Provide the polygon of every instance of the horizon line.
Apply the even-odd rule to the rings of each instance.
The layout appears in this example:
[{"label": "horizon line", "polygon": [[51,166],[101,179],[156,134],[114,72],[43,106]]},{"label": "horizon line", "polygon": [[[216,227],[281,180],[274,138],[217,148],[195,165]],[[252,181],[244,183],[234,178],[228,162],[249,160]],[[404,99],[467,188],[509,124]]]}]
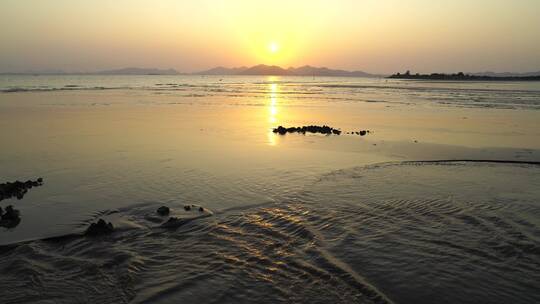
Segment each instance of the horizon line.
[{"label": "horizon line", "polygon": [[[333,71],[340,71],[350,73],[363,73],[375,76],[389,76],[393,73],[373,73],[358,69],[353,70],[337,68],[332,68],[325,66],[319,66],[308,64],[297,66],[281,67],[283,66],[272,64],[265,64],[261,63],[250,66],[245,65],[237,66],[231,66],[219,65],[201,70],[189,72],[182,71],[181,69],[170,67],[165,68],[151,67],[126,66],[117,68],[97,69],[92,71],[84,70],[67,71],[62,69],[52,68],[48,68],[33,70],[0,71],[0,75],[87,75],[117,72],[124,70],[153,70],[160,73],[140,73],[142,74],[130,73],[125,75],[164,75],[165,72],[173,73],[177,75],[204,75],[203,73],[213,70],[222,69],[234,70],[235,69],[251,69],[257,67],[262,67],[279,68],[285,71],[292,69],[308,68],[321,69],[325,69]],[[485,73],[502,74],[536,74],[540,73],[540,67],[538,70],[522,71],[517,72],[513,71],[504,71],[488,70],[472,72],[452,71],[423,72],[424,74],[441,73],[454,73],[461,72],[471,74]],[[303,76],[301,75],[285,75],[288,76]],[[115,74],[118,75],[123,75],[125,74]],[[268,76],[272,76],[270,73]]]}]

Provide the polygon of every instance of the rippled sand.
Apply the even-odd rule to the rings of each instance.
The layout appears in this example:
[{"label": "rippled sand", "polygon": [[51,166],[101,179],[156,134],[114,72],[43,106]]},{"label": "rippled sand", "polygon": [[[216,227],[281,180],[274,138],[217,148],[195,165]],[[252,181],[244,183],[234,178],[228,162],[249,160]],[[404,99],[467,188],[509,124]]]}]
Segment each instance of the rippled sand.
[{"label": "rippled sand", "polygon": [[[186,303],[526,303],[540,302],[540,191],[540,115],[536,107],[536,89],[515,84],[467,84],[363,82],[359,83],[303,81],[297,85],[287,79],[224,80],[194,80],[177,92],[179,80],[144,78],[130,82],[121,78],[108,89],[87,89],[103,86],[98,80],[49,79],[55,90],[0,93],[0,182],[44,178],[44,185],[30,190],[22,200],[10,199],[0,202],[1,207],[11,204],[22,213],[19,226],[0,230],[0,280],[10,285],[0,288],[0,303],[66,303],[81,302]],[[202,205],[214,214],[172,229],[159,228],[152,219],[158,206],[167,205],[180,215],[185,204]],[[368,136],[276,135],[270,130],[278,125],[300,126],[310,124],[327,124],[345,131],[373,130]],[[118,230],[111,235],[91,238],[79,236],[98,217],[113,221]],[[85,88],[66,87],[76,81]],[[477,95],[484,107],[470,99]]]},{"label": "rippled sand", "polygon": [[[325,175],[283,201],[221,210],[213,217],[191,222],[177,229],[150,228],[145,225],[144,215],[153,214],[155,205],[143,204],[119,210],[120,216],[133,224],[112,235],[100,238],[70,237],[28,243],[2,248],[0,266],[4,279],[12,284],[1,292],[6,303],[22,303],[35,300],[71,303],[76,298],[84,298],[91,302],[169,303],[174,302],[232,303],[243,302],[271,303],[282,302],[323,303],[331,302],[397,303],[532,303],[539,300],[540,262],[539,206],[540,172],[538,166],[507,164],[459,163],[392,163],[337,171]],[[508,182],[508,175],[525,176],[530,183]]]}]

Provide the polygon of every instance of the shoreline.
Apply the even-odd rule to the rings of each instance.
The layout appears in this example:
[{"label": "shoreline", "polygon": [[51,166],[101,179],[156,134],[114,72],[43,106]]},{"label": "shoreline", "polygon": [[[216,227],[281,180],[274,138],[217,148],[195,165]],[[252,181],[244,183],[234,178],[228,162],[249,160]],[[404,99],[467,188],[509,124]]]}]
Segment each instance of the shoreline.
[{"label": "shoreline", "polygon": [[489,82],[493,81],[497,81],[520,82],[540,82],[540,75],[528,76],[493,76],[464,74],[463,72],[452,74],[439,73],[425,74],[413,74],[408,71],[402,75],[400,72],[384,78],[391,79],[418,80],[425,80],[448,81],[475,81],[480,82],[485,81]]}]

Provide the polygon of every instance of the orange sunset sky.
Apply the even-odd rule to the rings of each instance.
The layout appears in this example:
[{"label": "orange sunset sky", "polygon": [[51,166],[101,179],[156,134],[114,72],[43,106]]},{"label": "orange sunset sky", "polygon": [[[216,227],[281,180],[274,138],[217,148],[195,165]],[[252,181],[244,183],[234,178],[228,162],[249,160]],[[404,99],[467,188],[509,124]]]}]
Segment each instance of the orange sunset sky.
[{"label": "orange sunset sky", "polygon": [[261,63],[279,65],[284,67],[310,65],[380,73],[391,73],[408,69],[420,72],[491,71],[507,71],[520,72],[540,70],[540,0],[460,0],[450,1],[416,0],[271,1],[211,0],[188,1],[172,0],[80,0],[2,0],[0,4],[0,72],[51,69],[62,69],[66,71],[91,71],[132,66],[143,67],[174,68],[180,71],[189,72],[220,66],[247,66]]}]

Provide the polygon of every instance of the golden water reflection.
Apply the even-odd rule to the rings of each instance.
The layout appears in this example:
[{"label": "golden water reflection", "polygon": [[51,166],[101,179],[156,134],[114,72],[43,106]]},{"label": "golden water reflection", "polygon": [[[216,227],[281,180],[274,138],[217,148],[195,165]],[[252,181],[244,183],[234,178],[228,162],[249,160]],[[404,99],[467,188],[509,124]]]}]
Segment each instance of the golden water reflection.
[{"label": "golden water reflection", "polygon": [[280,78],[272,76],[268,78],[269,84],[268,90],[269,94],[269,100],[267,104],[268,112],[268,121],[269,125],[268,132],[268,144],[274,147],[277,143],[277,139],[276,135],[272,131],[273,128],[277,126],[278,122],[278,112],[279,114],[278,105],[278,99],[279,87],[277,81]]}]

